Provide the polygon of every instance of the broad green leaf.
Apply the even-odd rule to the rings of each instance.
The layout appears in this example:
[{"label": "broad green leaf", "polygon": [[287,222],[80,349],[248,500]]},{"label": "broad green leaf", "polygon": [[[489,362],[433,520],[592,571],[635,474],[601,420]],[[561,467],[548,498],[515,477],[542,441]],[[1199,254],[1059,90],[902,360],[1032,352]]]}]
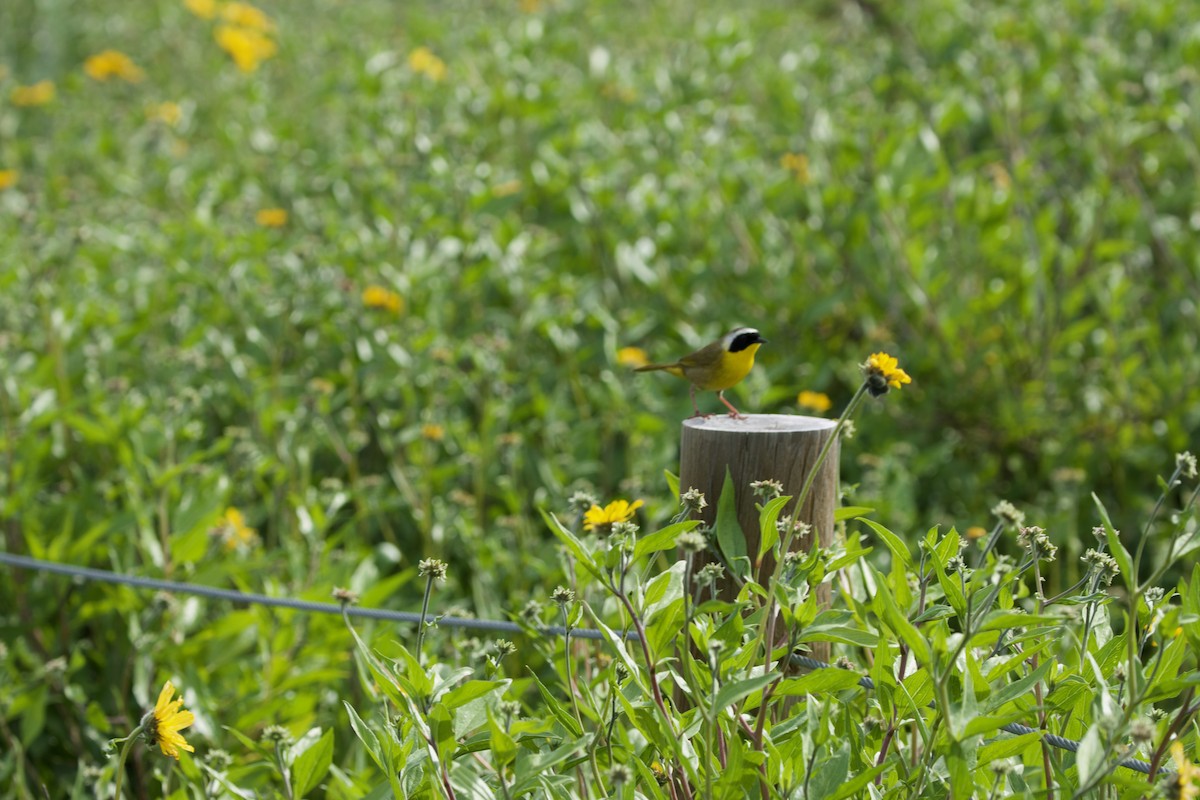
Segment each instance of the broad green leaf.
[{"label": "broad green leaf", "polygon": [[835,509],[834,516],[834,521],[837,522],[861,517],[874,512],[875,508],[856,506],[848,506]]},{"label": "broad green leaf", "polygon": [[795,695],[814,694],[824,692],[836,692],[859,687],[862,677],[853,671],[832,667],[817,670],[798,678],[791,678],[781,681],[775,691],[775,695]]},{"label": "broad green leaf", "polygon": [[715,522],[715,532],[717,541],[721,551],[735,571],[744,575],[748,569],[746,539],[737,517],[735,493],[732,479],[728,467],[726,473],[721,493],[717,503],[717,512]]},{"label": "broad green leaf", "polygon": [[511,681],[494,681],[472,680],[446,693],[440,698],[440,702],[445,705],[448,710],[453,710],[471,701],[507,687]]},{"label": "broad green leaf", "polygon": [[784,507],[792,498],[786,496],[781,496],[772,499],[760,508],[760,541],[756,560],[760,562],[765,554],[771,551],[780,540],[780,533],[777,522]]},{"label": "broad green leaf", "polygon": [[329,729],[315,743],[295,758],[292,767],[292,778],[294,797],[302,798],[318,786],[325,776],[331,764],[334,745],[333,730]]},{"label": "broad green leaf", "polygon": [[1094,492],[1092,497],[1098,509],[1105,532],[1106,541],[1111,554],[1119,566],[1123,582],[1130,593],[1136,591],[1138,576],[1133,574],[1133,566],[1130,554],[1122,544],[1118,533],[1113,526],[1104,504]]},{"label": "broad green leaf", "polygon": [[979,748],[977,761],[981,766],[996,760],[1017,756],[1030,746],[1040,741],[1042,734],[1036,731],[1030,733],[1010,737],[1006,735]]},{"label": "broad green leaf", "polygon": [[912,567],[912,557],[907,547],[901,538],[883,526],[867,518],[861,518],[861,521],[871,527],[879,536],[894,558],[898,559],[905,570]]},{"label": "broad green leaf", "polygon": [[378,768],[386,773],[387,769],[382,757],[381,746],[378,737],[370,727],[358,714],[354,707],[347,702],[342,701],[348,713],[353,732],[362,743]]},{"label": "broad green leaf", "polygon": [[756,677],[745,679],[722,685],[718,691],[713,701],[712,713],[719,713],[729,706],[741,701],[750,695],[761,690],[780,677],[778,672],[771,672]]},{"label": "broad green leaf", "polygon": [[1043,680],[1054,664],[1053,659],[1046,659],[1040,663],[1038,667],[1027,675],[1003,687],[986,698],[983,707],[983,713],[988,714],[997,710],[1007,703],[1029,693],[1037,683]]},{"label": "broad green leaf", "polygon": [[538,688],[540,694],[547,707],[553,715],[574,738],[582,737],[582,730],[572,714],[548,689],[531,669],[530,674]]},{"label": "broad green leaf", "polygon": [[675,546],[675,540],[681,533],[694,529],[700,524],[700,520],[687,520],[679,523],[672,524],[660,530],[640,538],[635,543],[633,556],[637,558],[648,554],[670,549]]},{"label": "broad green leaf", "polygon": [[576,561],[597,579],[603,581],[602,571],[600,567],[587,551],[577,537],[563,526],[558,520],[556,516],[542,509],[538,509],[547,525],[559,540],[565,545]]},{"label": "broad green leaf", "polygon": [[489,709],[487,716],[489,735],[489,746],[492,759],[497,767],[503,767],[512,762],[516,756],[517,745],[513,737],[498,724]]}]

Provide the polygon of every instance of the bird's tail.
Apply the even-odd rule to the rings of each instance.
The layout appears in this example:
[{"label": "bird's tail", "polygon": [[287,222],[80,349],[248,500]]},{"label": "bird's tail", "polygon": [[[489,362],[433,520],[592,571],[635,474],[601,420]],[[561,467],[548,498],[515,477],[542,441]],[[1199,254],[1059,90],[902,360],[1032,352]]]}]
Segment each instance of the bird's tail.
[{"label": "bird's tail", "polygon": [[649,364],[636,367],[634,371],[639,372],[670,370],[673,368],[677,368],[677,364]]}]

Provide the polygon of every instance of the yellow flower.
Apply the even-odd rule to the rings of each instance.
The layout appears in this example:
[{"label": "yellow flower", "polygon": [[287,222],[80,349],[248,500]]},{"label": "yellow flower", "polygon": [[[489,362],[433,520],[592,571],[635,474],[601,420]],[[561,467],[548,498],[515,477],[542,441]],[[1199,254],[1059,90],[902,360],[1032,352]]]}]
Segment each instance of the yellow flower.
[{"label": "yellow flower", "polygon": [[829,410],[832,406],[832,402],[828,395],[824,393],[805,390],[799,393],[797,397],[797,403],[802,407],[814,410],[818,413],[823,413]]},{"label": "yellow flower", "polygon": [[266,208],[258,211],[255,217],[255,222],[262,227],[280,228],[286,225],[289,216],[287,210],[280,208]]},{"label": "yellow flower", "polygon": [[984,538],[988,532],[985,528],[978,526],[971,526],[966,531],[966,535],[968,539],[973,540]]},{"label": "yellow flower", "polygon": [[787,153],[781,159],[781,166],[785,169],[793,173],[797,181],[802,184],[808,184],[811,179],[809,168],[809,160],[807,156],[803,154]]},{"label": "yellow flower", "polygon": [[217,4],[216,0],[184,0],[184,4],[188,11],[201,19],[210,20],[215,17],[217,10]]},{"label": "yellow flower", "polygon": [[170,127],[177,127],[182,119],[182,110],[179,104],[169,101],[150,105],[146,107],[146,115],[149,120],[160,122]]},{"label": "yellow flower", "polygon": [[518,193],[522,188],[522,182],[517,178],[494,185],[492,189],[493,196],[499,198],[505,197]]},{"label": "yellow flower", "polygon": [[170,680],[164,684],[153,710],[144,716],[142,723],[145,728],[145,735],[151,746],[158,745],[163,754],[179,759],[179,749],[194,752],[193,748],[178,731],[193,725],[194,717],[192,712],[182,709],[183,698],[172,699],[175,690]]},{"label": "yellow flower", "polygon": [[275,26],[272,20],[260,9],[247,3],[237,2],[228,2],[221,10],[221,18],[233,25],[265,32],[273,31]]},{"label": "yellow flower", "polygon": [[871,355],[863,366],[869,393],[875,397],[885,394],[890,388],[900,389],[902,385],[911,383],[911,377],[903,370],[898,367],[898,362],[896,358],[885,353],[880,352]]},{"label": "yellow flower", "polygon": [[426,75],[435,81],[441,81],[446,75],[446,64],[428,48],[423,46],[412,51],[408,58],[408,66],[416,73]]},{"label": "yellow flower", "polygon": [[644,350],[637,347],[630,346],[619,349],[617,353],[617,362],[620,366],[636,368],[648,364],[649,360]]},{"label": "yellow flower", "polygon": [[589,531],[602,530],[608,531],[614,524],[628,521],[633,518],[635,511],[643,505],[643,501],[639,500],[632,503],[624,500],[615,500],[603,508],[594,504],[584,515],[584,528]]},{"label": "yellow flower", "polygon": [[214,32],[216,42],[234,61],[238,68],[244,72],[253,72],[264,61],[276,54],[277,48],[275,42],[258,30],[229,25],[219,25]]},{"label": "yellow flower", "polygon": [[19,171],[11,169],[4,169],[0,171],[0,191],[10,188],[18,182],[20,175]]},{"label": "yellow flower", "polygon": [[405,305],[403,299],[398,293],[381,286],[373,285],[366,288],[362,294],[362,301],[365,307],[385,310],[395,314],[400,313]]},{"label": "yellow flower", "polygon": [[1192,800],[1200,796],[1200,767],[1198,767],[1185,756],[1182,742],[1177,738],[1172,744],[1170,750],[1176,765],[1176,772],[1169,786],[1169,797],[1173,800]]},{"label": "yellow flower", "polygon": [[56,95],[55,83],[48,80],[43,80],[31,85],[14,87],[10,95],[10,99],[14,106],[21,107],[30,107],[46,105],[54,100]]},{"label": "yellow flower", "polygon": [[257,531],[245,524],[244,516],[238,509],[231,507],[226,510],[213,534],[219,536],[226,551],[232,551],[251,547],[257,539]]},{"label": "yellow flower", "polygon": [[107,81],[111,78],[119,78],[131,83],[138,83],[144,79],[144,73],[126,54],[110,49],[91,56],[85,61],[84,68],[85,73],[91,78],[98,81]]},{"label": "yellow flower", "polygon": [[431,441],[441,441],[445,435],[445,430],[443,426],[433,423],[427,423],[422,425],[421,430],[422,437]]}]

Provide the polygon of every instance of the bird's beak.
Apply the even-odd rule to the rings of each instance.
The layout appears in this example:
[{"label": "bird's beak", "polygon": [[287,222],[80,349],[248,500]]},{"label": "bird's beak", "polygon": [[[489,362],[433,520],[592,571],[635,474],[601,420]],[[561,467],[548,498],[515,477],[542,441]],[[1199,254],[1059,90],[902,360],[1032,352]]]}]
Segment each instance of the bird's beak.
[{"label": "bird's beak", "polygon": [[764,344],[769,342],[770,341],[764,338],[760,335],[757,339],[757,343]]}]

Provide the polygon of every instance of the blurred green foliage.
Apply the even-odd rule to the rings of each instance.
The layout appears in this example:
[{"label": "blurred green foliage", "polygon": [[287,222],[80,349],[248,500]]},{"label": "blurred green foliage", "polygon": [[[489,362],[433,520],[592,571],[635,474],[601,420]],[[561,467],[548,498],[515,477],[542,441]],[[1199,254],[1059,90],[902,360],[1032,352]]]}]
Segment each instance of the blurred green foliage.
[{"label": "blurred green foliage", "polygon": [[[895,354],[916,382],[862,416],[842,461],[854,498],[898,531],[991,524],[986,513],[1001,497],[1017,503],[1074,557],[1096,521],[1088,492],[1104,497],[1119,528],[1146,518],[1155,482],[1200,430],[1195,179],[1200,123],[1195,105],[1200,47],[1183,2],[831,3],[690,4],[297,2],[267,6],[279,54],[242,73],[213,40],[217,26],[176,2],[20,0],[0,3],[0,169],[20,173],[0,197],[0,518],[8,551],[324,600],[333,585],[349,586],[375,603],[411,609],[421,596],[411,577],[421,556],[449,560],[453,602],[483,617],[510,615],[562,579],[537,508],[562,508],[573,487],[590,485],[603,497],[646,497],[652,520],[673,512],[660,475],[675,466],[677,420],[690,412],[684,385],[656,376],[633,376],[615,360],[620,346],[640,346],[654,359],[677,356],[739,324],[755,324],[770,340],[750,378],[731,394],[753,411],[794,413],[799,390],[825,391],[839,409],[859,383],[855,365],[877,349]],[[299,732],[341,703],[291,683],[344,675],[349,642],[337,624],[100,587],[13,573],[0,582],[3,639],[20,683],[3,700],[21,756],[4,760],[5,777],[39,764],[38,780],[101,758],[102,743],[139,715],[113,698],[151,699],[162,673],[188,676],[216,697],[256,697],[252,719],[211,721],[204,735],[280,722]],[[96,82],[81,70],[86,57],[110,47],[128,54],[147,76],[141,83]],[[213,534],[228,507],[240,509],[260,538],[233,549]],[[58,88],[51,104],[18,108],[11,91],[46,78]],[[372,285],[400,293],[403,311],[365,308],[361,294]],[[446,64],[441,80],[409,64],[420,46]],[[267,207],[289,212],[279,229],[255,223]],[[156,118],[159,103],[178,104],[178,122]]]}]

